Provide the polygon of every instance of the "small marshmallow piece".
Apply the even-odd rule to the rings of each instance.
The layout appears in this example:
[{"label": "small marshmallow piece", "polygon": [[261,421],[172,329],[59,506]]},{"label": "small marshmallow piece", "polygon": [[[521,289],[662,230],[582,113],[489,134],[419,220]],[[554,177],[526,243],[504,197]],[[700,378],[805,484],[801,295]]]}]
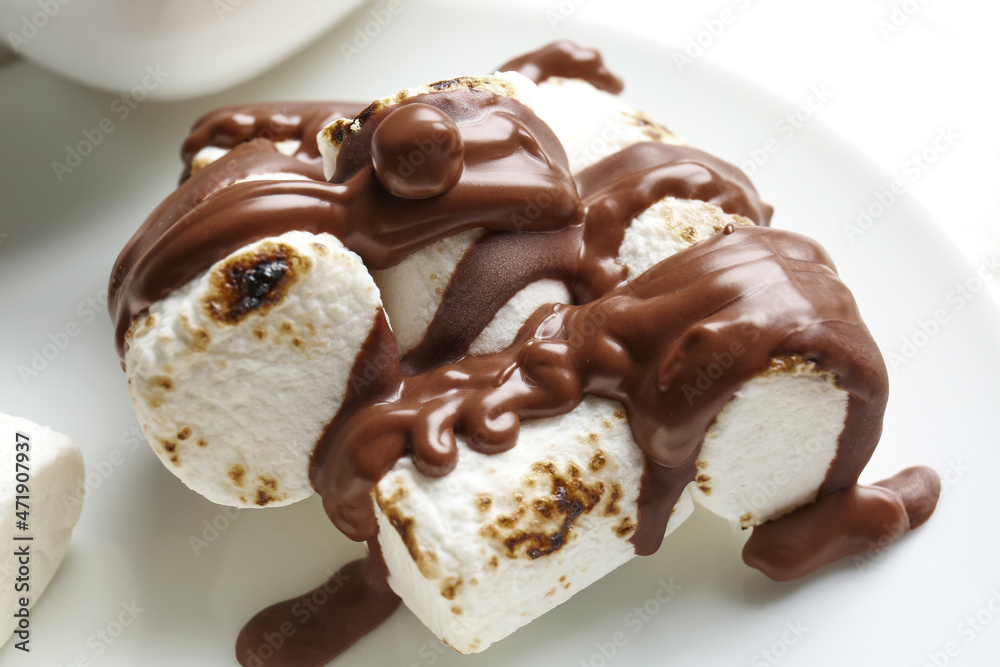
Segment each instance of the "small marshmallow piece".
[{"label": "small marshmallow piece", "polygon": [[[85,475],[83,460],[79,447],[68,437],[24,419],[0,414],[0,538],[4,546],[0,564],[0,646],[17,630],[22,597],[27,599],[29,608],[34,605],[52,580],[67,551],[72,531],[79,517],[82,504],[75,499],[80,497]],[[18,512],[25,512],[26,531],[20,528]],[[19,549],[28,551],[26,556],[17,555]],[[26,496],[20,500],[28,506],[18,505],[18,496]],[[17,588],[16,584],[27,584],[27,588]],[[28,568],[28,575],[24,574],[22,567]],[[29,536],[32,540],[17,540]]]},{"label": "small marshmallow piece", "polygon": [[145,435],[164,464],[187,485],[213,502],[240,507],[282,506],[312,495],[308,474],[310,454],[350,389],[349,377],[356,358],[372,328],[381,303],[378,289],[360,259],[332,235],[291,232],[246,246],[213,265],[212,269],[148,308],[148,312],[136,318],[127,336],[126,370],[132,401]]}]

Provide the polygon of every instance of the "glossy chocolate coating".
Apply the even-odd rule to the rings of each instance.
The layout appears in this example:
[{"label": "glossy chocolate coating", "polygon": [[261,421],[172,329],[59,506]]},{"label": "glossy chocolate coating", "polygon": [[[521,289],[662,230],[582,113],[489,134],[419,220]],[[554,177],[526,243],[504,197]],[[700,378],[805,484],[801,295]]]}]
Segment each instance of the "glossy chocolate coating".
[{"label": "glossy chocolate coating", "polygon": [[371,144],[372,163],[379,182],[393,195],[408,199],[422,199],[442,194],[457,183],[463,171],[464,145],[460,131],[450,117],[435,107],[425,104],[406,104],[392,111],[378,126],[372,137]]}]

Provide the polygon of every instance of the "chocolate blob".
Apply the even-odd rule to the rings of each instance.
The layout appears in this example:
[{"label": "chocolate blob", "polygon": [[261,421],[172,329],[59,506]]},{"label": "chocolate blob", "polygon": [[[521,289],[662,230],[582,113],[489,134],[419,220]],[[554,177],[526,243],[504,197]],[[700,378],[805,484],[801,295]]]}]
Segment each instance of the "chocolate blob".
[{"label": "chocolate blob", "polygon": [[459,129],[449,116],[435,107],[425,104],[405,104],[391,111],[378,126],[371,138],[371,154],[376,176],[381,184],[393,195],[408,199],[422,199],[442,194],[457,183],[463,171],[464,144]]}]

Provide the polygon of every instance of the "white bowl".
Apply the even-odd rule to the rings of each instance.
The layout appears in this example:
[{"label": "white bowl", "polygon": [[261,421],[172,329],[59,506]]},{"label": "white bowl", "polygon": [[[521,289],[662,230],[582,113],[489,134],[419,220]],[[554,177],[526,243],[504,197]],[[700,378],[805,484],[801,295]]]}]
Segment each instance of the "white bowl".
[{"label": "white bowl", "polygon": [[[137,95],[159,99],[174,99],[202,95],[245,81],[293,54],[367,1],[363,0],[5,0],[0,3],[0,33],[9,47],[27,59],[81,83],[118,92],[136,91]],[[374,20],[382,7],[375,7],[372,16],[365,15],[358,21]]]}]

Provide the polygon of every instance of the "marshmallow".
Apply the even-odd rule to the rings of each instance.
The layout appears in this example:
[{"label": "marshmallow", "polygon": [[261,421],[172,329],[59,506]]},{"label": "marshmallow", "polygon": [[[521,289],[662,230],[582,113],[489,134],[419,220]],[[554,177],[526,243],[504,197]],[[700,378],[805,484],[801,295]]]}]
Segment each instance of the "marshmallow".
[{"label": "marshmallow", "polygon": [[377,287],[359,258],[331,235],[291,232],[246,246],[213,265],[210,270],[152,306],[134,322],[127,336],[126,368],[131,399],[144,433],[162,462],[187,485],[213,502],[240,507],[282,506],[311,496],[307,467],[315,444],[350,390],[349,377],[353,364],[373,325],[381,304]]},{"label": "marshmallow", "polygon": [[[458,467],[443,478],[422,476],[405,456],[376,486],[374,494],[382,550],[390,573],[389,584],[409,608],[436,635],[461,653],[477,653],[563,602],[636,555],[629,539],[636,525],[638,492],[645,464],[620,403],[588,396],[573,411],[556,417],[523,421],[516,447],[499,454],[485,455],[468,448],[460,436]],[[667,536],[691,515],[694,501],[741,528],[753,527],[814,500],[835,455],[847,412],[847,395],[830,376],[808,363],[780,360],[773,368],[743,384],[709,430],[696,463],[698,474],[681,495],[668,522]]]},{"label": "marshmallow", "polygon": [[537,85],[517,72],[500,72],[498,76],[510,81],[522,102],[536,113],[555,133],[563,145],[569,160],[571,172],[575,174],[603,158],[638,142],[653,141],[671,144],[684,143],[669,130],[617,96],[598,89],[583,79],[552,77]]},{"label": "marshmallow", "polygon": [[[23,609],[30,609],[47,588],[66,554],[73,529],[80,515],[82,503],[65,503],[66,496],[81,497],[85,474],[83,460],[79,447],[68,437],[24,419],[0,414],[0,469],[0,538],[4,546],[4,554],[0,560],[0,643],[5,642],[20,626]],[[27,638],[18,636],[19,642]]]}]

